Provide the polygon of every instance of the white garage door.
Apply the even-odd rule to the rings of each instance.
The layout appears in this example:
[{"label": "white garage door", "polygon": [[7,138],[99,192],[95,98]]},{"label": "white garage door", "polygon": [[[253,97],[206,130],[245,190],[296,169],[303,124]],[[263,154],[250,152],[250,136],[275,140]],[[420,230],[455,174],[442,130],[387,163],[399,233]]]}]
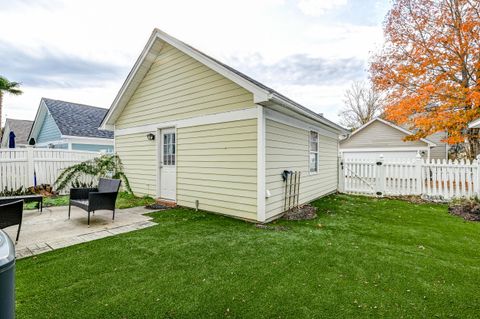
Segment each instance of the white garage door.
[{"label": "white garage door", "polygon": [[385,160],[389,160],[410,159],[415,159],[418,151],[383,151],[361,152],[347,152],[343,151],[344,159],[370,159],[374,160],[379,158],[382,153]]}]

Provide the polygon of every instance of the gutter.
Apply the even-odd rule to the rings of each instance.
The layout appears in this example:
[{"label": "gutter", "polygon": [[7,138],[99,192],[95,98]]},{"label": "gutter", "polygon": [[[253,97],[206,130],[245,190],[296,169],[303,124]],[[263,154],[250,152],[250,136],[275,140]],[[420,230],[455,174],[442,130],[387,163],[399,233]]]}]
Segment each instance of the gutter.
[{"label": "gutter", "polygon": [[289,101],[275,93],[270,93],[270,100],[281,105],[286,107],[291,110],[301,114],[311,119],[321,123],[339,131],[344,134],[348,134],[351,132],[344,128],[330,121],[310,110],[304,107],[298,105]]}]

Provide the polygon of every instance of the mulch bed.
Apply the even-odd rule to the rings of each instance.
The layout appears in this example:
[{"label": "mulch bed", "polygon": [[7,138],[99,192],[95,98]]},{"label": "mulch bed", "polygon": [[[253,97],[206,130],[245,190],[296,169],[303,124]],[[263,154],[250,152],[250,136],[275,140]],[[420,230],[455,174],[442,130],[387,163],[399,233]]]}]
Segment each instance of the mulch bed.
[{"label": "mulch bed", "polygon": [[453,215],[462,217],[464,220],[471,221],[475,221],[479,222],[480,220],[480,203],[479,203],[472,201],[468,201],[461,203],[451,204],[449,207],[449,213]]},{"label": "mulch bed", "polygon": [[158,204],[154,203],[156,204],[146,205],[145,208],[150,209],[161,210],[165,210],[170,208],[172,207],[168,207],[163,205]]},{"label": "mulch bed", "polygon": [[288,211],[283,215],[282,219],[289,220],[308,220],[315,219],[317,216],[316,211],[316,207],[314,207],[308,204],[301,206],[298,208],[294,208]]}]

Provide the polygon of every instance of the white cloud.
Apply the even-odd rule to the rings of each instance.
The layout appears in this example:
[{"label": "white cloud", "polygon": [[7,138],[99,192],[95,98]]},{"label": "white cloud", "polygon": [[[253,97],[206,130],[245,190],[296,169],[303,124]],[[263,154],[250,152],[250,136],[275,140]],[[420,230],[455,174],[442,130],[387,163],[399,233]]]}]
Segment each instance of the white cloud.
[{"label": "white cloud", "polygon": [[299,0],[298,5],[300,9],[305,15],[314,16],[319,16],[324,15],[328,11],[332,10],[336,8],[344,6],[347,4],[347,0]]},{"label": "white cloud", "polygon": [[[207,0],[202,1],[188,0],[138,0],[134,1],[94,0],[73,1],[63,0],[23,0],[18,3],[4,0],[0,0],[0,20],[2,25],[14,25],[14,28],[0,28],[0,40],[10,46],[12,50],[0,50],[0,58],[9,61],[13,58],[4,54],[20,49],[39,57],[45,52],[53,52],[58,57],[67,57],[73,61],[86,61],[90,65],[118,66],[120,72],[110,74],[104,71],[86,68],[81,69],[90,71],[93,87],[38,85],[33,86],[25,84],[23,96],[5,96],[4,111],[10,117],[33,119],[41,96],[98,106],[109,107],[126,76],[146,42],[153,28],[157,27],[211,55],[223,61],[239,60],[260,53],[265,63],[274,69],[276,63],[287,61],[289,56],[307,56],[317,60],[327,60],[357,59],[365,61],[376,43],[381,40],[381,21],[375,26],[352,25],[350,20],[341,21],[335,18],[335,24],[327,24],[327,19],[316,19],[316,15],[322,14],[325,18],[346,7],[346,0],[331,1],[293,0],[245,0],[241,1]],[[343,93],[339,85],[326,84],[318,85],[286,85],[282,83],[265,83],[309,107],[323,109],[341,106]],[[77,76],[52,66],[41,71],[50,72],[52,78],[64,83],[76,83],[87,80],[84,73]],[[19,75],[28,71],[16,72],[14,68],[2,68],[0,72],[10,72],[4,75],[15,81],[28,82]],[[365,12],[358,12],[359,16],[373,10],[373,3],[371,8],[365,4]],[[39,77],[38,67],[31,76]],[[325,112],[333,115],[337,112]]]}]

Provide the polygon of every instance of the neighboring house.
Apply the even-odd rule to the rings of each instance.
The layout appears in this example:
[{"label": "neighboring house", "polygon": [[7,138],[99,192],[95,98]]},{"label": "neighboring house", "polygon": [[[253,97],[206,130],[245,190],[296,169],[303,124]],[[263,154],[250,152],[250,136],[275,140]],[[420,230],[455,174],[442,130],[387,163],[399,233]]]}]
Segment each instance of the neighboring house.
[{"label": "neighboring house", "polygon": [[113,132],[98,129],[105,115],[108,110],[103,108],[45,98],[42,98],[29,137],[35,139],[35,147],[89,151],[97,151],[113,152]]},{"label": "neighboring house", "polygon": [[414,133],[381,118],[375,118],[362,126],[349,135],[348,137],[340,142],[340,152],[345,159],[352,158],[378,158],[381,154],[386,159],[412,159],[416,157],[417,153],[421,154],[423,158],[430,159],[448,159],[448,148],[447,144],[440,141],[445,137],[445,133],[437,133],[425,138],[413,141],[404,141],[404,138]]},{"label": "neighboring house", "polygon": [[7,118],[5,123],[4,130],[0,144],[0,148],[9,148],[9,139],[11,131],[15,136],[15,147],[18,148],[26,147],[28,144],[28,136],[30,131],[33,124],[33,121],[15,119],[11,119]]},{"label": "neighboring house", "polygon": [[141,54],[114,101],[102,124],[102,128],[115,129],[115,149],[123,161],[125,172],[135,193],[139,195],[150,195],[188,207],[197,208],[240,218],[262,222],[274,219],[284,211],[284,184],[281,175],[284,170],[301,171],[300,205],[337,190],[338,134],[346,132],[341,127],[241,73],[159,30],[155,29]]},{"label": "neighboring house", "polygon": [[472,129],[480,129],[480,118],[477,119],[469,123],[468,127]]}]

